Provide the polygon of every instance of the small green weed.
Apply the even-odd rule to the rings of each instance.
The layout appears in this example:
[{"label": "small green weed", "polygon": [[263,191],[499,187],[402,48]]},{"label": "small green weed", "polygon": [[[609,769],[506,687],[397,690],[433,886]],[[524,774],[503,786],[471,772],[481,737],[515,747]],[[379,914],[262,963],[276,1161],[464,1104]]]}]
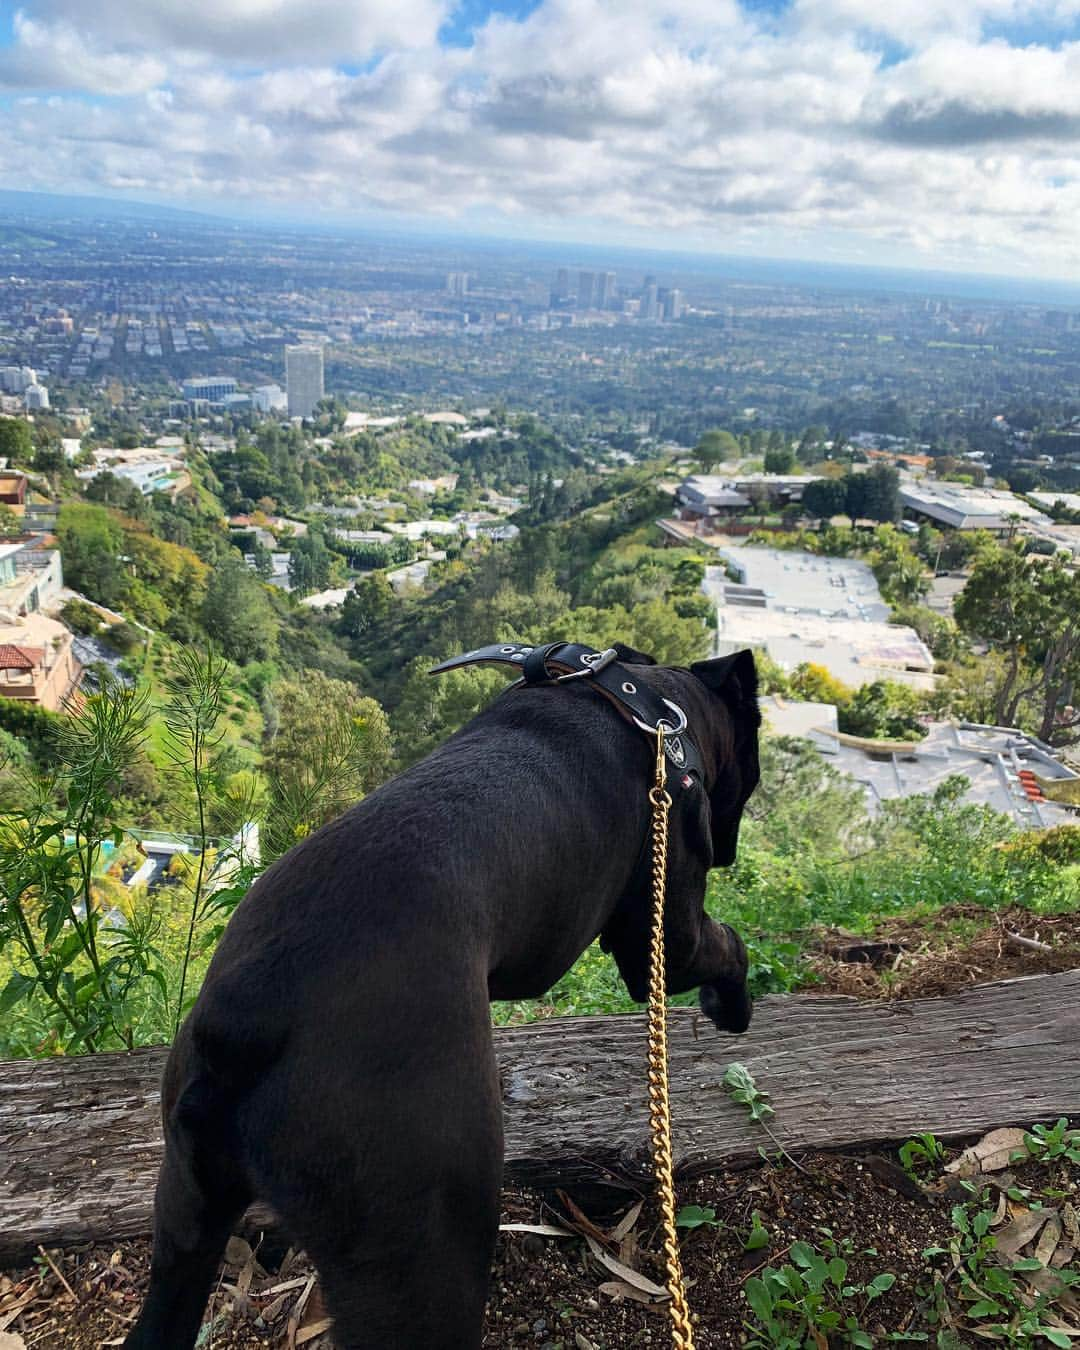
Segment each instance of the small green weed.
[{"label": "small green weed", "polygon": [[1026,1160],[1032,1158],[1044,1162],[1061,1158],[1080,1165],[1080,1129],[1071,1129],[1067,1118],[1061,1116],[1053,1126],[1036,1124],[1030,1132],[1025,1132],[1024,1143],[1026,1152],[1018,1151],[1013,1155],[1014,1160]]},{"label": "small green weed", "polygon": [[921,1179],[920,1175],[934,1170],[945,1159],[945,1149],[932,1133],[924,1133],[910,1139],[900,1147],[898,1152],[901,1165],[908,1174],[917,1180]]},{"label": "small green weed", "polygon": [[710,1207],[702,1207],[695,1205],[682,1206],[675,1218],[676,1227],[691,1231],[706,1226],[719,1229],[724,1226],[722,1221],[718,1219],[715,1210]]},{"label": "small green weed", "polygon": [[1044,1265],[1032,1256],[1003,1263],[997,1253],[997,1240],[990,1230],[995,1215],[968,1186],[973,1196],[966,1202],[952,1207],[953,1234],[947,1247],[929,1247],[923,1251],[924,1258],[948,1257],[953,1270],[936,1284],[935,1291],[940,1310],[946,1303],[945,1284],[955,1275],[958,1285],[955,1310],[978,1325],[976,1335],[1026,1348],[1041,1337],[1061,1350],[1070,1350],[1072,1337],[1043,1321],[1058,1296],[1080,1280],[1078,1272],[1055,1268],[1052,1280],[1037,1287],[1016,1277],[1045,1271]]},{"label": "small green weed", "polygon": [[[864,1284],[848,1283],[848,1261],[839,1254],[827,1255],[805,1242],[795,1242],[790,1249],[790,1261],[779,1267],[768,1267],[746,1283],[745,1296],[755,1319],[744,1322],[750,1336],[746,1344],[753,1350],[803,1350],[804,1346],[830,1343],[847,1344],[872,1350],[875,1341],[859,1324],[870,1304],[894,1286],[895,1275],[883,1272]],[[923,1335],[908,1339],[927,1339]]]}]

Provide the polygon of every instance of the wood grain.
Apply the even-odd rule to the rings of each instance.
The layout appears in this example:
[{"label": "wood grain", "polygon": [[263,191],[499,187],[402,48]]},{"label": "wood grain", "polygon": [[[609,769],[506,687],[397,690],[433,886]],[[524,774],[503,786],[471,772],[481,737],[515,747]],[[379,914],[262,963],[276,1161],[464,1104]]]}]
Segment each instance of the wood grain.
[{"label": "wood grain", "polygon": [[[732,1059],[745,1063],[776,1108],[773,1130],[791,1151],[900,1140],[923,1130],[951,1139],[998,1126],[1080,1114],[1080,970],[977,987],[957,996],[907,1002],[870,1002],[802,995],[761,999],[751,1031],[743,1037],[721,1035],[690,1009],[673,1010],[670,1028],[672,1110],[677,1170],[684,1176],[754,1156],[772,1142],[730,1100],[720,1080]],[[0,1260],[12,1261],[42,1245],[136,1236],[149,1232],[154,1183],[161,1147],[158,1085],[166,1050],[0,1064]],[[638,1015],[553,1020],[495,1032],[504,1088],[507,1181],[542,1186],[600,1181],[643,1187],[649,1178],[644,1081],[645,1019]]]}]

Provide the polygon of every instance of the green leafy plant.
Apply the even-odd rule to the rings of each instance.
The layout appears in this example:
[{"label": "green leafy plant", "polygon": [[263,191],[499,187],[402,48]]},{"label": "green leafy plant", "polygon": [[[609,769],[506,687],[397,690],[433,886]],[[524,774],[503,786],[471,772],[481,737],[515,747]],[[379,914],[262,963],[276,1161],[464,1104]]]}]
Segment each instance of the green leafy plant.
[{"label": "green leafy plant", "polygon": [[916,1179],[932,1170],[945,1159],[945,1149],[932,1133],[923,1133],[907,1141],[897,1150],[901,1164],[906,1172]]},{"label": "green leafy plant", "polygon": [[1043,1321],[1057,1297],[1080,1278],[1080,1274],[1066,1270],[1054,1270],[1052,1280],[1037,1287],[1015,1277],[1044,1271],[1043,1263],[1032,1256],[1003,1263],[997,1253],[997,1240],[990,1231],[995,1213],[983,1205],[980,1196],[973,1193],[969,1201],[954,1206],[951,1213],[953,1232],[947,1247],[933,1246],[923,1250],[924,1258],[948,1257],[951,1275],[938,1279],[935,1292],[939,1306],[946,1302],[946,1281],[954,1275],[957,1281],[956,1309],[978,1324],[978,1334],[1025,1348],[1041,1337],[1064,1350],[1072,1345],[1071,1336]]},{"label": "green leafy plant", "polygon": [[744,1251],[749,1252],[760,1250],[768,1246],[770,1241],[770,1235],[764,1225],[761,1214],[756,1209],[752,1214],[752,1225],[749,1233],[743,1241]]},{"label": "green leafy plant", "polygon": [[682,1207],[677,1213],[675,1221],[677,1227],[692,1231],[698,1228],[706,1226],[719,1229],[723,1227],[722,1221],[717,1218],[715,1210],[710,1207],[702,1207],[694,1205],[688,1205]]},{"label": "green leafy plant", "polygon": [[775,1115],[775,1111],[768,1101],[769,1094],[759,1089],[753,1076],[744,1064],[733,1062],[727,1067],[722,1081],[735,1102],[747,1107],[750,1120],[756,1123],[761,1123]]},{"label": "green leafy plant", "polygon": [[790,1249],[790,1261],[779,1267],[770,1266],[746,1282],[745,1295],[754,1317],[744,1323],[750,1335],[746,1344],[756,1350],[799,1350],[828,1343],[847,1344],[872,1350],[873,1338],[859,1324],[870,1304],[891,1289],[896,1279],[892,1273],[882,1272],[863,1284],[848,1281],[848,1261],[839,1254],[828,1255],[806,1242],[795,1242]]},{"label": "green leafy plant", "polygon": [[1047,1161],[1061,1158],[1080,1165],[1080,1129],[1070,1128],[1068,1118],[1060,1117],[1053,1126],[1036,1124],[1031,1131],[1024,1134],[1025,1151],[1018,1151],[1013,1156],[1015,1160],[1034,1158],[1040,1161]]}]

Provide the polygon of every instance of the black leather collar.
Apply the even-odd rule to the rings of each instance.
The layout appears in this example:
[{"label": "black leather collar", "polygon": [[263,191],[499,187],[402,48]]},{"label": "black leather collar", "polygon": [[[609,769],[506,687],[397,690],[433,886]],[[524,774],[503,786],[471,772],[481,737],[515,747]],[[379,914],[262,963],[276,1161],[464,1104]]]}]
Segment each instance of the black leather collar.
[{"label": "black leather collar", "polygon": [[687,725],[687,716],[679,706],[655,693],[618,660],[613,648],[600,652],[583,644],[556,642],[534,647],[518,643],[493,644],[447,660],[432,668],[429,674],[438,674],[472,665],[505,665],[521,671],[521,677],[511,688],[555,684],[581,679],[603,695],[655,745],[656,730],[663,724],[665,732],[664,747],[668,763],[668,788],[684,790],[703,783],[702,758]]}]

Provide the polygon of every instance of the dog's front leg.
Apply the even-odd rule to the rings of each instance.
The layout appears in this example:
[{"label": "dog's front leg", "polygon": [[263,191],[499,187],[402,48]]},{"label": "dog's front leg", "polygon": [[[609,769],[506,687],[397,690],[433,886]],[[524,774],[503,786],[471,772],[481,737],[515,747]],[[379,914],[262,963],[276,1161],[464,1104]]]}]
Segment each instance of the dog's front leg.
[{"label": "dog's front leg", "polygon": [[670,993],[678,993],[700,986],[699,999],[702,1010],[719,1030],[740,1033],[748,1029],[752,1014],[752,1002],[746,984],[748,960],[745,946],[737,931],[704,915],[698,944],[689,962],[683,965],[674,960],[669,964],[668,987]]}]

